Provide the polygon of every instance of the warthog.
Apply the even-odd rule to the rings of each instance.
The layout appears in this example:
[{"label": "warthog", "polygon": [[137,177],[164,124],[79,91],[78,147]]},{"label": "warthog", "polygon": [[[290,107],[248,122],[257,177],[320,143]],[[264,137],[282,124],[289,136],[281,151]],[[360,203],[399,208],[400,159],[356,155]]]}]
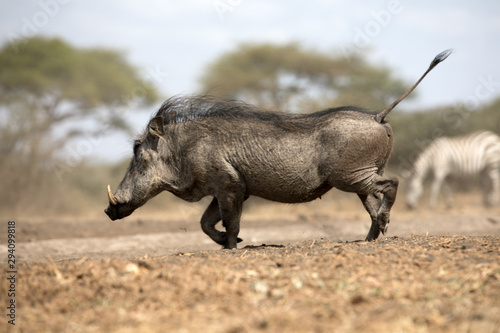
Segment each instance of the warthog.
[{"label": "warthog", "polygon": [[[311,201],[321,196],[334,187],[343,191],[357,193],[371,218],[372,225],[365,240],[375,240],[381,232],[385,234],[389,221],[390,210],[396,198],[398,179],[384,177],[383,173],[393,147],[393,132],[385,118],[394,107],[409,94],[436,65],[448,57],[452,51],[448,50],[437,55],[421,78],[404,94],[384,110],[375,114],[356,107],[341,107],[300,115],[268,111],[237,101],[227,101],[208,96],[173,97],[165,102],[150,121],[145,131],[134,143],[134,154],[127,172],[114,195],[108,185],[109,206],[104,211],[113,220],[124,218],[162,191],[168,191],[187,201],[195,202],[206,196],[214,197],[200,220],[202,229],[212,240],[228,249],[237,248],[243,202],[252,195],[283,203],[298,203]],[[214,226],[221,220],[226,232],[218,231]]]}]

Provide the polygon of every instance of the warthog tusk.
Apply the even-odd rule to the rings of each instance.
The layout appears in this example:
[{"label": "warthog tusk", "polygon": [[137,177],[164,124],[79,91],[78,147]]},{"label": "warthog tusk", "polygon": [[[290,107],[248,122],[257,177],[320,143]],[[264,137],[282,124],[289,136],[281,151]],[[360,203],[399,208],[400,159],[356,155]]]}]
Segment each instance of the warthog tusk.
[{"label": "warthog tusk", "polygon": [[110,186],[109,184],[107,188],[109,203],[112,205],[116,205],[118,204],[111,190]]}]

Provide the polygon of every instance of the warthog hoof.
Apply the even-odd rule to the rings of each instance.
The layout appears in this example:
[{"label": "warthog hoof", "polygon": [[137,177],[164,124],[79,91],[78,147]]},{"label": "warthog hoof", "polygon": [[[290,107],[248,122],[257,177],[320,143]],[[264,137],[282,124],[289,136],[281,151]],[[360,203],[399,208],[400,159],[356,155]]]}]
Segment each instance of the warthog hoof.
[{"label": "warthog hoof", "polygon": [[372,225],[366,238],[365,241],[375,241],[379,236],[381,232],[384,236],[385,235],[388,229],[388,224],[386,224],[383,226],[375,224],[376,225]]},{"label": "warthog hoof", "polygon": [[[220,232],[220,236],[219,239],[215,240],[218,244],[223,246],[224,249],[231,249],[236,248],[236,243],[235,246],[230,246],[228,245],[227,234],[226,232]],[[239,243],[243,241],[244,240],[238,237],[237,238],[237,243]]]}]

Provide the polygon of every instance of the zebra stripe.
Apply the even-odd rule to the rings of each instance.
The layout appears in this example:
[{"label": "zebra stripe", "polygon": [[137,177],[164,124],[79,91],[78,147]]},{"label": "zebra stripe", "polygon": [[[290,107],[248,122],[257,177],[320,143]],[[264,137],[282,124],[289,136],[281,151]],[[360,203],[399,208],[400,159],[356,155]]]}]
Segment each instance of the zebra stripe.
[{"label": "zebra stripe", "polygon": [[407,196],[407,204],[411,209],[415,206],[423,190],[422,184],[427,174],[432,173],[434,177],[430,197],[430,202],[431,208],[435,206],[440,189],[447,176],[451,175],[464,177],[476,175],[484,173],[491,181],[485,192],[485,204],[489,206],[497,203],[499,194],[500,176],[500,137],[489,131],[481,131],[462,136],[454,137],[445,137],[439,138],[432,142],[419,156],[414,164],[414,167]]}]

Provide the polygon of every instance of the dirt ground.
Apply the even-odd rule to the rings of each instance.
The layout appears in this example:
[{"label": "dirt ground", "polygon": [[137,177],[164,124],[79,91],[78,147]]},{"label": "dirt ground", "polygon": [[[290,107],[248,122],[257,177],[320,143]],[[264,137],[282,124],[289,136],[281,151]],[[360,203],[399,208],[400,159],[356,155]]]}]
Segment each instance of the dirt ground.
[{"label": "dirt ground", "polygon": [[[356,202],[337,200],[333,206],[328,200],[307,205],[272,205],[252,206],[244,216],[240,235],[244,240],[238,250],[222,250],[202,233],[198,221],[204,206],[181,206],[163,216],[140,213],[121,222],[110,222],[104,218],[16,219],[16,326],[9,325],[5,315],[0,324],[0,332],[344,332],[500,332],[500,208],[486,210],[475,202],[460,204],[453,210],[419,211],[409,212],[397,205],[394,209],[388,234],[373,242],[362,241],[369,229],[368,216]],[[0,265],[7,267],[7,242],[4,236],[0,239]],[[3,277],[0,292],[0,303],[5,312],[9,285]]]}]

